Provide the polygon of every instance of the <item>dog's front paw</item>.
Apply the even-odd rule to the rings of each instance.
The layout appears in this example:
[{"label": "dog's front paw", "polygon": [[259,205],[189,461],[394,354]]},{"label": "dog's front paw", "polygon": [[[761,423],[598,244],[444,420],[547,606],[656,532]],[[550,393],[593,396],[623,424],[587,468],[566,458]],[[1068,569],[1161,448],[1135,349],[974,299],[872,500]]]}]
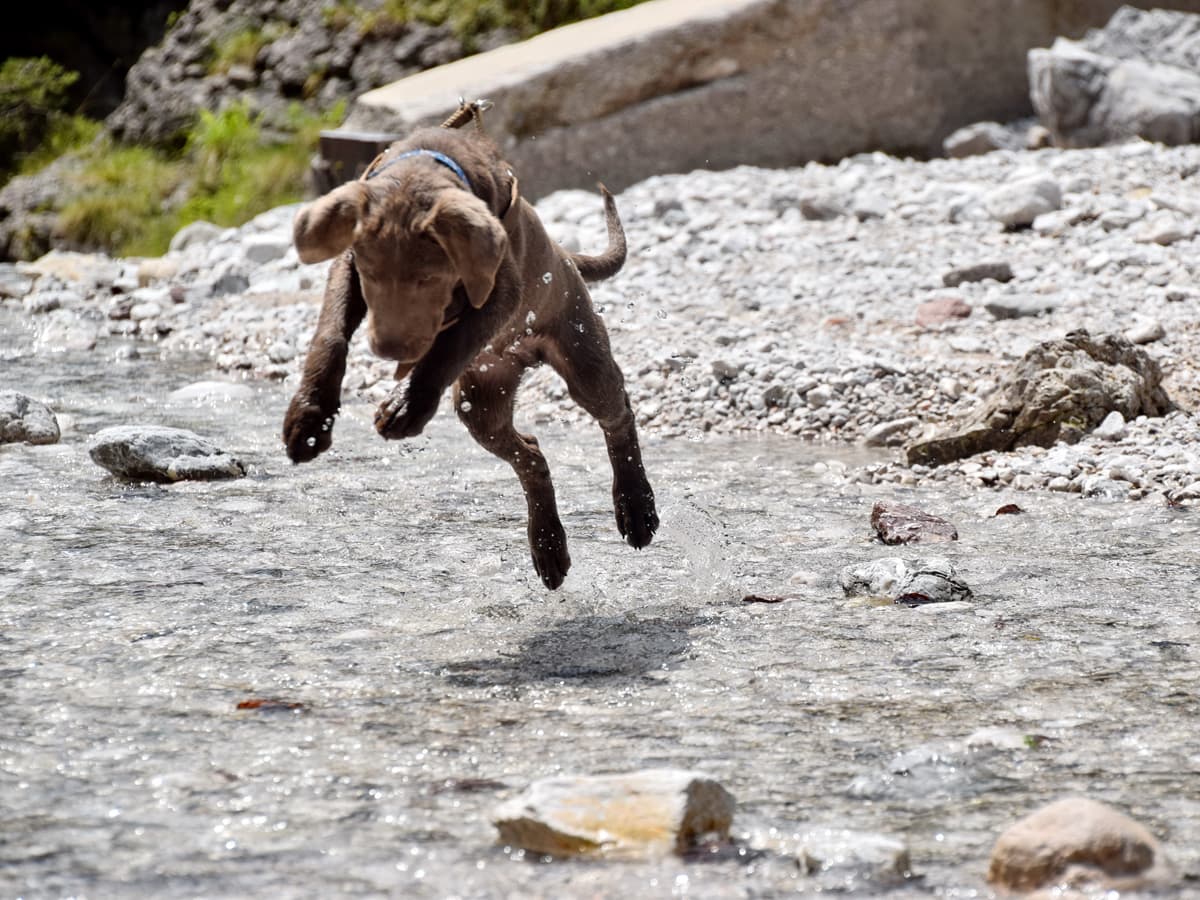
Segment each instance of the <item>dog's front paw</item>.
[{"label": "dog's front paw", "polygon": [[626,542],[636,549],[641,549],[650,543],[659,525],[653,492],[648,484],[629,492],[617,491],[614,495],[614,504],[616,519],[619,531]]},{"label": "dog's front paw", "polygon": [[428,395],[419,394],[414,397],[410,392],[398,387],[392,394],[381,403],[375,414],[374,425],[377,432],[386,439],[402,439],[420,434],[436,412],[437,404],[436,396],[430,401]]},{"label": "dog's front paw", "polygon": [[310,461],[330,447],[332,442],[332,428],[336,412],[326,412],[320,406],[297,394],[292,400],[286,413],[283,428],[283,439],[288,457],[295,463]]},{"label": "dog's front paw", "polygon": [[528,534],[532,559],[538,575],[547,588],[554,590],[561,586],[571,565],[566,535],[560,521],[556,518],[552,521],[536,524],[531,520]]}]

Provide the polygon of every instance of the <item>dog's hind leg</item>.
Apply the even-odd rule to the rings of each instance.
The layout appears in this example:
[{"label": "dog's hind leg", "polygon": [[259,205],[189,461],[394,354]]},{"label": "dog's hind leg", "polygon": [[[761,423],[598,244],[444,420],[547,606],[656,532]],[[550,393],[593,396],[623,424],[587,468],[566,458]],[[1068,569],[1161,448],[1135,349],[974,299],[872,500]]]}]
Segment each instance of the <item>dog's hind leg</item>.
[{"label": "dog's hind leg", "polygon": [[512,422],[515,394],[528,360],[485,353],[480,356],[455,384],[454,401],[456,412],[474,439],[487,450],[510,464],[520,480],[528,507],[528,540],[535,569],[546,587],[554,590],[561,585],[570,566],[566,536],[558,512],[548,465],[534,437],[517,432]]},{"label": "dog's hind leg", "polygon": [[645,474],[634,418],[621,371],[612,356],[606,329],[587,301],[586,294],[580,294],[555,336],[544,348],[545,359],[563,378],[573,400],[597,420],[603,432],[614,476],[612,488],[616,520],[620,533],[632,547],[641,548],[649,544],[659,524],[653,491]]}]

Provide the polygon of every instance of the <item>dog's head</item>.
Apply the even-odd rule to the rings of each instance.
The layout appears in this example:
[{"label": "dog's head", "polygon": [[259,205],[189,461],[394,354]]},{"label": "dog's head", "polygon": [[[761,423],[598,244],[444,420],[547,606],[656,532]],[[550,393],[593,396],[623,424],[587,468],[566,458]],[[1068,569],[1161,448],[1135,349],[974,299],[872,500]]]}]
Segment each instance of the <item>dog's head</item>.
[{"label": "dog's head", "polygon": [[[412,364],[426,354],[433,344],[457,290],[462,290],[471,306],[481,308],[491,296],[502,261],[508,250],[508,237],[493,208],[500,189],[487,161],[486,151],[457,134],[437,129],[418,134],[393,148],[373,166],[377,174],[343,185],[300,210],[294,221],[294,240],[301,260],[309,264],[329,259],[351,248],[370,316],[368,334],[373,352],[382,357]],[[425,149],[428,144],[457,162],[461,173],[425,152],[401,159],[406,149]]]}]

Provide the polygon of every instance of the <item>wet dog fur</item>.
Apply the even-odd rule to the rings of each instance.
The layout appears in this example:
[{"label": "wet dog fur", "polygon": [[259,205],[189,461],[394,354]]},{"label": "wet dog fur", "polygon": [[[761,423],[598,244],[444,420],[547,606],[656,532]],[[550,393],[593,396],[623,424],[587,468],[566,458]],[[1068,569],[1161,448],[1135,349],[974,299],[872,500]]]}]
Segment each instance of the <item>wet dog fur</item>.
[{"label": "wet dog fur", "polygon": [[[597,256],[567,253],[547,235],[532,206],[520,197],[517,180],[490,140],[479,131],[428,128],[392,146],[373,163],[362,179],[341,186],[297,212],[293,239],[303,262],[332,259],[324,300],[299,387],[286,412],[282,439],[293,462],[308,462],[330,447],[351,336],[365,318],[372,352],[397,363],[396,386],[376,411],[375,428],[386,439],[401,439],[419,434],[435,413],[444,391],[452,385],[455,411],[477,443],[511,465],[522,484],[528,507],[528,539],[535,570],[548,588],[559,588],[570,566],[566,535],[559,517],[549,469],[535,437],[516,431],[512,420],[517,387],[525,370],[547,362],[564,380],[573,400],[600,423],[613,471],[613,499],[618,528],[627,542],[638,549],[648,545],[658,526],[654,496],[645,473],[630,403],[602,321],[593,309],[585,282],[615,275],[625,260],[625,240],[613,197],[602,187],[609,238],[609,249]],[[403,152],[416,149],[444,154],[461,167],[470,189],[450,166],[425,153],[400,159]]]}]

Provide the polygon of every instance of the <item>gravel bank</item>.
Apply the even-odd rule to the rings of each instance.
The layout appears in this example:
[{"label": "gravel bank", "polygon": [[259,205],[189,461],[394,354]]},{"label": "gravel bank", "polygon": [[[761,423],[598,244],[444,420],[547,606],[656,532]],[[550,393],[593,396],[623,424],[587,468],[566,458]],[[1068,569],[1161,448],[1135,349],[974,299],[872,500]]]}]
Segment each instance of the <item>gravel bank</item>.
[{"label": "gravel bank", "polygon": [[[710,433],[778,431],[806,440],[897,446],[960,419],[992,393],[1011,365],[1036,343],[1078,329],[1124,333],[1162,363],[1168,393],[1181,409],[1163,418],[1110,423],[1077,445],[989,454],[933,469],[893,462],[831,474],[856,480],[916,484],[932,480],[995,487],[1072,491],[1105,498],[1181,502],[1200,498],[1200,442],[1196,440],[1200,337],[1194,276],[1200,148],[1139,143],[1093,150],[1002,151],[964,159],[920,162],[873,154],[786,170],[740,169],[651,178],[618,197],[632,250],[624,272],[592,291],[604,314],[643,429],[694,440]],[[85,344],[103,329],[210,354],[217,369],[241,376],[294,380],[315,321],[326,267],[300,265],[290,244],[291,206],[264,214],[240,229],[185,235],[166,258],[145,261],[59,254],[0,273],[0,295],[42,318],[44,347]],[[599,195],[561,191],[537,206],[551,234],[571,248],[597,251],[605,242]],[[580,417],[554,373],[539,371],[524,386],[520,415],[531,421]],[[368,400],[379,399],[391,388],[390,366],[373,359],[361,338],[352,353],[346,389]]]}]

